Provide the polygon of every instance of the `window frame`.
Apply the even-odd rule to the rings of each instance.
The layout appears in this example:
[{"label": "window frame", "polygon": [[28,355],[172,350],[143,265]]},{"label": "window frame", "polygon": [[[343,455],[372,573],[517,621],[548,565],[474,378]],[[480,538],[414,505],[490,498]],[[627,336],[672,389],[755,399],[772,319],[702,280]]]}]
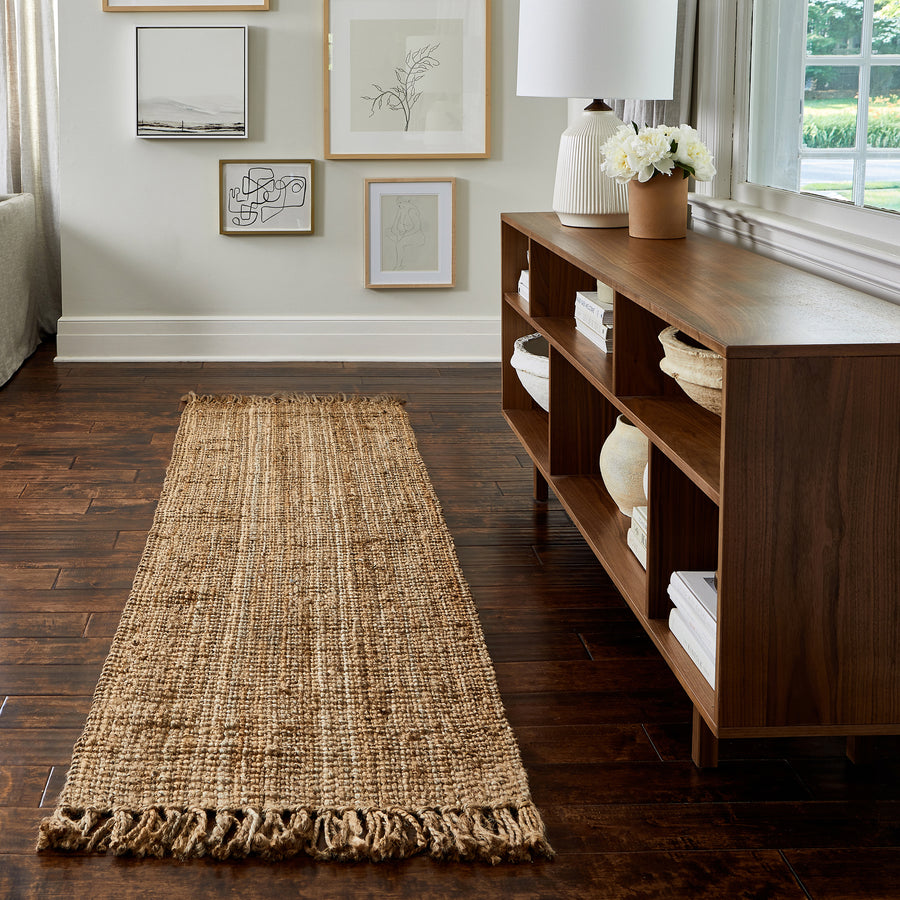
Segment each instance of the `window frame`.
[{"label": "window frame", "polygon": [[716,158],[718,174],[711,182],[696,183],[691,205],[694,229],[740,243],[761,252],[900,303],[900,214],[853,206],[848,203],[756,185],[747,181],[748,162],[750,58],[753,0],[698,0],[698,25],[695,79],[696,125]]}]

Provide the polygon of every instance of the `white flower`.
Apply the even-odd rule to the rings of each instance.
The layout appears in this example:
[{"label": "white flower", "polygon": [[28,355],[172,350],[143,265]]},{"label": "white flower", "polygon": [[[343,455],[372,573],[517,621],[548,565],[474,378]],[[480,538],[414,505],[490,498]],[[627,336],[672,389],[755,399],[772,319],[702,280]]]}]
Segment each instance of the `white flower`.
[{"label": "white flower", "polygon": [[672,175],[676,167],[702,181],[711,179],[715,173],[712,157],[694,129],[685,124],[675,127],[664,125],[639,129],[623,125],[601,146],[602,161],[601,170],[610,177],[621,183],[626,183],[636,178],[641,182],[646,182],[658,174]]}]

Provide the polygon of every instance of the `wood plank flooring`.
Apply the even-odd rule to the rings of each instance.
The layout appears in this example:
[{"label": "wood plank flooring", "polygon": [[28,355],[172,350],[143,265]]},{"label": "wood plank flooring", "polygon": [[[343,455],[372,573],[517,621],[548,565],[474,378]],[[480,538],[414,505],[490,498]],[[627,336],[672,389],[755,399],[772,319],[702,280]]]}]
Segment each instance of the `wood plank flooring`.
[{"label": "wood plank flooring", "polygon": [[[883,740],[871,764],[855,767],[844,756],[842,739],[722,742],[718,770],[700,772],[690,762],[690,704],[556,500],[532,501],[532,468],[499,413],[499,367],[490,365],[339,364],[53,364],[53,347],[46,344],[0,392],[0,897],[18,900],[223,897],[394,898],[733,898],[885,898],[900,898],[900,765],[897,741]],[[557,859],[521,867],[441,864],[424,859],[385,864],[322,864],[303,859],[282,863],[143,860],[34,854],[37,823],[53,806],[145,541],[179,419],[179,398],[187,392],[335,391],[400,394],[408,399],[408,412],[474,595],[509,716]]]}]

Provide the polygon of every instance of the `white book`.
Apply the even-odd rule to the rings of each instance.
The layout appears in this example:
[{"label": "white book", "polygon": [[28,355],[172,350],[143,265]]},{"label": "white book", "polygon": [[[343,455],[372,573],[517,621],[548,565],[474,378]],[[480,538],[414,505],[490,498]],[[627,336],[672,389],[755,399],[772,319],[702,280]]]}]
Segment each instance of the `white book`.
[{"label": "white book", "polygon": [[576,330],[582,334],[590,340],[606,353],[611,353],[613,349],[613,343],[611,338],[607,338],[588,326],[581,322],[576,320]]},{"label": "white book", "polygon": [[628,546],[641,564],[644,569],[646,569],[647,563],[647,552],[646,547],[635,535],[633,527],[630,527],[627,532],[627,542]]},{"label": "white book", "polygon": [[613,304],[611,299],[607,300],[600,297],[598,292],[578,291],[576,295],[576,316],[579,309],[590,319],[596,320],[597,324],[612,326],[613,322]]},{"label": "white book", "polygon": [[699,606],[695,598],[686,597],[683,592],[679,591],[678,586],[670,583],[667,592],[669,597],[685,618],[694,625],[695,630],[701,636],[710,652],[714,657],[717,638],[717,625]]},{"label": "white book", "polygon": [[717,619],[717,594],[716,571],[677,571],[672,574],[672,579],[684,585],[691,594],[696,597],[713,620]]},{"label": "white book", "polygon": [[701,673],[711,686],[715,688],[715,662],[704,649],[691,630],[679,609],[675,607],[670,611],[669,620],[669,630],[697,666]]},{"label": "white book", "polygon": [[633,524],[639,527],[646,535],[647,529],[647,506],[643,505],[644,506],[636,506],[633,508],[632,519]]},{"label": "white book", "polygon": [[529,270],[522,270],[518,283],[518,292],[526,301],[529,297],[529,289],[530,283],[529,274]]},{"label": "white book", "polygon": [[691,611],[689,607],[675,605],[680,615],[694,635],[697,641],[713,661],[715,660],[717,655],[716,634],[715,628],[710,629],[706,621],[698,619]]}]

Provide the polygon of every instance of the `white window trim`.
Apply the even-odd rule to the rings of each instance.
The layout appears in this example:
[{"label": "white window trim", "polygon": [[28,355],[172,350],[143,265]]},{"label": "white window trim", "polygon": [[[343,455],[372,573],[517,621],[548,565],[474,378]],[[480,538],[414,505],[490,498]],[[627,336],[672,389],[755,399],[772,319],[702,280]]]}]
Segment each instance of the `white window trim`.
[{"label": "white window trim", "polygon": [[713,235],[900,304],[900,216],[850,206],[837,202],[749,184],[745,181],[747,137],[750,32],[752,0],[699,0],[696,82],[697,127],[715,156],[719,173],[712,182],[698,183],[691,197],[692,226],[696,231]]}]

